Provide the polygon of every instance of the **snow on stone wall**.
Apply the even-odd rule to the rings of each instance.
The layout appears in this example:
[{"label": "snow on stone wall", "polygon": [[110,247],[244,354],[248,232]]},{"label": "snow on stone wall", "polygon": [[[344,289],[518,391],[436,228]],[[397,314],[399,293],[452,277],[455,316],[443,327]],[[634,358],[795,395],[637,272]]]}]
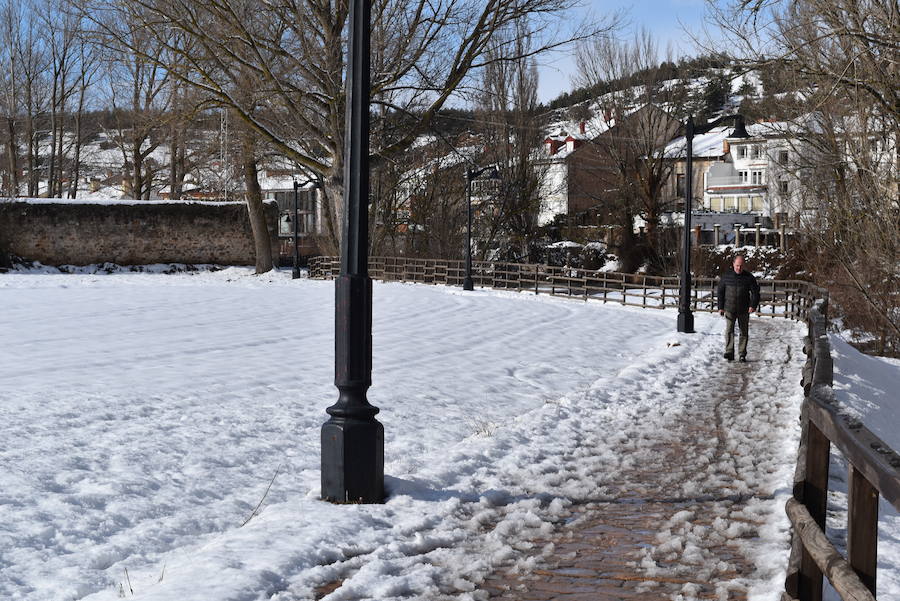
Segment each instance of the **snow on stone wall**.
[{"label": "snow on stone wall", "polygon": [[[42,202],[16,201],[0,202],[0,251],[50,265],[82,265],[109,262],[125,265],[164,263],[211,263],[229,265],[255,264],[254,242],[245,203],[155,202],[80,202],[40,199]],[[277,253],[276,225],[277,207],[267,202],[265,209],[273,252]]]}]

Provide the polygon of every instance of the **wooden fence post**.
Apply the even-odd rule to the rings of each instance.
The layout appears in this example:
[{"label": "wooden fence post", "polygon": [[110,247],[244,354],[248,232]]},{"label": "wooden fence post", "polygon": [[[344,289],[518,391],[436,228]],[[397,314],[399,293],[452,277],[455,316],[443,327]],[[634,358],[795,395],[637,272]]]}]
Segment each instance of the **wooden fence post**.
[{"label": "wooden fence post", "polygon": [[[828,439],[811,420],[806,419],[806,439],[804,480],[801,484],[801,501],[820,528],[824,531],[826,514],[830,443]],[[802,551],[797,585],[798,601],[822,601],[823,575],[810,553],[804,547]]]},{"label": "wooden fence post", "polygon": [[[643,280],[643,284],[642,307],[646,309],[647,303],[647,296],[648,292],[647,285],[647,277],[648,276],[644,275]],[[698,244],[699,247],[699,241]]]},{"label": "wooden fence post", "polygon": [[878,492],[857,469],[849,465],[848,533],[847,544],[848,561],[863,583],[874,595],[876,590],[877,547],[878,535]]},{"label": "wooden fence post", "polygon": [[[771,303],[772,314],[773,319],[776,315],[776,301],[777,293],[776,288],[776,284],[773,280],[772,285],[772,294],[771,298],[772,304]],[[785,312],[786,310],[786,300],[785,302]]]}]

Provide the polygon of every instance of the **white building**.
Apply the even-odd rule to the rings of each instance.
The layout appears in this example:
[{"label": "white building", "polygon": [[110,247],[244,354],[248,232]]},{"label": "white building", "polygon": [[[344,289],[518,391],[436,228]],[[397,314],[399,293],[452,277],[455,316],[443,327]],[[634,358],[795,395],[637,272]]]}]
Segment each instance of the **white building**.
[{"label": "white building", "polygon": [[791,135],[789,126],[785,123],[759,123],[746,127],[748,137],[735,137],[731,134],[723,139],[725,154],[723,160],[711,164],[705,175],[704,185],[703,208],[715,212],[748,213],[769,217],[776,223],[787,222],[796,218],[801,208],[795,201],[799,174],[795,155],[798,151],[797,144]]},{"label": "white building", "polygon": [[[717,127],[694,138],[693,154],[694,162],[694,177],[699,179],[699,191],[695,185],[695,209],[713,213],[749,215],[770,220],[776,224],[795,222],[802,209],[798,194],[801,169],[797,160],[798,144],[788,123],[765,122],[746,126],[746,136],[736,135],[734,127]],[[666,156],[678,161],[675,177],[683,178],[685,151],[685,140],[681,137],[667,144]],[[677,193],[683,196],[683,184]],[[723,223],[730,220],[723,216]]]}]

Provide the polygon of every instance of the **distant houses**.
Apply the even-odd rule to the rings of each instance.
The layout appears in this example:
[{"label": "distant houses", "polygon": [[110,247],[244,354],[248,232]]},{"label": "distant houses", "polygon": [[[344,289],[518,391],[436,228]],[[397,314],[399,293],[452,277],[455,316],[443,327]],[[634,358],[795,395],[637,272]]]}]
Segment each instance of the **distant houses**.
[{"label": "distant houses", "polygon": [[572,225],[599,225],[615,219],[615,205],[622,192],[623,179],[628,169],[622,163],[633,163],[661,148],[677,132],[678,122],[658,107],[650,104],[624,114],[605,113],[594,117],[589,122],[581,121],[573,134],[564,130],[548,136],[544,141],[545,158],[538,162],[543,168],[542,204],[538,222],[541,226],[550,223],[557,214],[565,214]]},{"label": "distant houses", "polygon": [[[704,243],[734,243],[740,231],[760,232],[762,243],[785,237],[783,233],[817,217],[815,201],[804,194],[804,178],[810,178],[809,163],[813,152],[795,123],[771,122],[716,127],[693,138],[692,190],[687,191],[686,144],[681,123],[660,107],[649,104],[635,108],[585,113],[582,121],[556,121],[529,158],[539,181],[536,203],[529,204],[527,219],[515,216],[533,229],[561,223],[571,227],[612,225],[618,233],[630,223],[637,238],[654,227],[671,228],[683,223],[685,195],[691,197],[697,239]],[[424,136],[402,160],[372,176],[373,231],[391,240],[391,253],[428,253],[436,257],[458,253],[464,239],[467,192],[471,192],[473,231],[489,230],[495,241],[503,236],[492,232],[498,215],[516,195],[489,177],[478,177],[467,189],[466,170],[494,163],[505,154],[489,147],[483,136],[467,131],[454,136]],[[301,257],[319,252],[316,241],[324,233],[323,193],[284,157],[270,155],[260,166],[258,179],[265,199],[276,201],[279,211],[278,230],[284,256],[292,254],[293,236],[296,230]],[[201,200],[242,199],[243,185],[225,145],[219,145],[212,132],[201,133],[193,143],[193,161],[186,161],[175,197]],[[129,194],[131,164],[113,134],[102,132],[89,138],[82,149],[78,184],[65,186],[82,198],[117,198]],[[171,188],[166,165],[172,163],[167,142],[161,141],[144,157],[145,198],[169,198]],[[888,134],[871,144],[896,172],[897,141]],[[653,199],[653,207],[637,203],[630,219],[621,209],[627,196],[633,204],[640,195]],[[294,214],[294,181],[300,181]],[[46,185],[37,187],[38,194],[46,194]],[[514,155],[506,162],[525,161]]]}]

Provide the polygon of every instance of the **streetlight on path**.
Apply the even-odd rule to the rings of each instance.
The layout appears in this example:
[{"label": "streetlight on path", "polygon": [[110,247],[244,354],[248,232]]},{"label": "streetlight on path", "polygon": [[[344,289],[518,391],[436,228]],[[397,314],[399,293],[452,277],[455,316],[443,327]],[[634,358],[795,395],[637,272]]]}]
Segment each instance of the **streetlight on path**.
[{"label": "streetlight on path", "polygon": [[474,290],[474,284],[472,276],[472,216],[471,195],[472,181],[481,175],[486,172],[491,172],[488,179],[495,180],[500,178],[498,170],[493,166],[488,166],[478,169],[470,167],[466,169],[466,187],[467,209],[467,235],[466,250],[465,273],[463,284],[463,290],[470,291]]},{"label": "streetlight on path", "polygon": [[340,274],[335,283],[336,306],[335,315],[335,384],[339,391],[338,401],[325,410],[331,417],[321,428],[321,497],[330,502],[381,503],[384,496],[384,433],[382,424],[374,418],[380,409],[369,404],[365,394],[371,385],[372,340],[371,335],[372,305],[372,281],[368,274],[368,228],[369,156],[370,40],[371,0],[352,0],[350,5],[349,48],[347,83],[346,136],[344,166],[344,214]]},{"label": "streetlight on path", "polygon": [[677,332],[694,333],[694,318],[691,309],[691,259],[690,255],[691,245],[691,225],[693,193],[693,139],[696,134],[704,134],[725,121],[734,120],[735,128],[729,138],[749,138],[745,128],[743,115],[736,114],[723,116],[702,126],[696,127],[692,115],[688,119],[685,129],[687,163],[685,176],[683,249],[678,321],[677,322]]},{"label": "streetlight on path", "polygon": [[[315,179],[310,178],[302,182],[297,181],[295,177],[293,181],[293,211],[294,215],[293,226],[293,260],[292,279],[297,279],[301,277],[301,273],[299,263],[299,253],[298,230],[300,225],[299,216],[299,187],[313,184],[311,189],[313,194],[312,206],[313,213],[315,210],[316,196],[318,188],[318,185]],[[287,222],[291,221],[288,217]]]}]

